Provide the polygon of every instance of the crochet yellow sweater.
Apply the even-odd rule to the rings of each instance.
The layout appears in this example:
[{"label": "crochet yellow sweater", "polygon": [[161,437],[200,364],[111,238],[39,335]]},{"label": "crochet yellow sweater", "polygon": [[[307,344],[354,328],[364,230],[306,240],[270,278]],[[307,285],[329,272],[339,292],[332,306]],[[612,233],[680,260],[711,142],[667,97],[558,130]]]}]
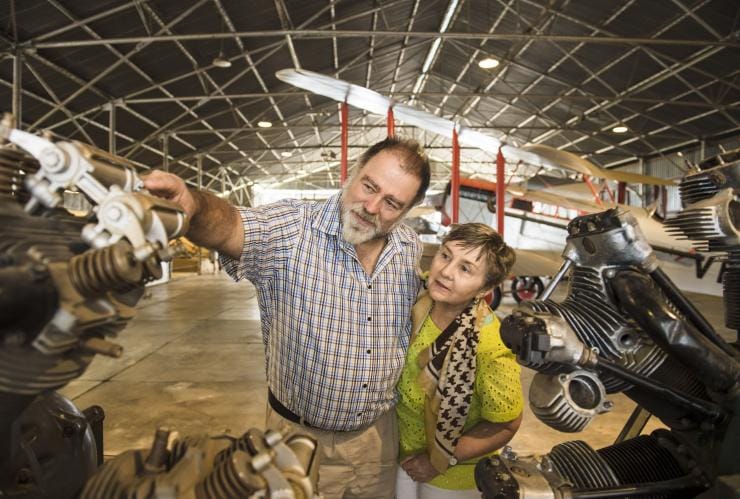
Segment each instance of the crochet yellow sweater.
[{"label": "crochet yellow sweater", "polygon": [[[470,429],[482,419],[496,423],[511,421],[519,415],[523,408],[523,402],[520,378],[520,369],[513,354],[504,345],[499,334],[500,321],[492,314],[493,319],[481,328],[478,348],[475,387],[468,417],[464,429]],[[404,367],[397,388],[399,399],[396,409],[399,423],[400,451],[400,458],[426,451],[426,440],[424,426],[424,393],[416,381],[421,369],[417,364],[417,356],[435,340],[441,332],[428,315],[421,328],[409,348]],[[447,489],[475,489],[474,468],[477,459],[450,467],[445,473],[436,477],[429,483],[434,486]]]}]

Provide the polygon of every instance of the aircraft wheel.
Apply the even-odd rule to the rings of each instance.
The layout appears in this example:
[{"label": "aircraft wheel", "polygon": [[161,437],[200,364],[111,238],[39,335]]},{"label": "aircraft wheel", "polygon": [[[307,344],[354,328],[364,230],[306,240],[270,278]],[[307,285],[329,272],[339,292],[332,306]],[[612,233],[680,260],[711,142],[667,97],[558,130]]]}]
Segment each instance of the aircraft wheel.
[{"label": "aircraft wheel", "polygon": [[518,303],[527,300],[537,299],[541,296],[544,290],[544,285],[542,281],[539,277],[525,276],[520,277],[515,277],[512,281],[511,289],[513,296]]},{"label": "aircraft wheel", "polygon": [[488,293],[483,298],[488,304],[492,310],[496,310],[500,304],[502,299],[502,290],[500,286],[498,286]]}]

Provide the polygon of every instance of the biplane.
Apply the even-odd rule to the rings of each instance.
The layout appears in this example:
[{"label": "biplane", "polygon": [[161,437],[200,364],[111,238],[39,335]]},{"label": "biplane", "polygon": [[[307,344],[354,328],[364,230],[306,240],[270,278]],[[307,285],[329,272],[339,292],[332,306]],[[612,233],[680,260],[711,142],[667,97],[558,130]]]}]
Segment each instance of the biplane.
[{"label": "biplane", "polygon": [[[463,145],[476,148],[496,155],[496,176],[490,179],[480,172],[455,172],[455,152],[453,156],[452,178],[440,207],[444,222],[478,221],[490,224],[503,233],[506,241],[517,249],[517,264],[514,268],[511,289],[516,300],[535,298],[544,288],[541,277],[554,275],[561,262],[559,255],[567,235],[565,228],[569,219],[579,214],[592,213],[616,207],[634,214],[652,247],[659,253],[664,268],[681,289],[721,295],[720,272],[713,256],[696,253],[687,241],[680,240],[666,232],[655,209],[632,206],[623,203],[623,195],[632,184],[654,185],[658,189],[676,185],[678,180],[655,177],[625,171],[604,169],[573,153],[538,144],[519,147],[469,127],[391,99],[365,87],[302,69],[283,69],[275,74],[280,80],[300,88],[375,114],[388,116],[390,135],[394,120],[453,139],[453,148]],[[609,181],[617,182],[617,198],[609,187]],[[514,172],[518,172],[520,180],[512,183]],[[602,192],[608,192],[609,199],[602,199]]]}]

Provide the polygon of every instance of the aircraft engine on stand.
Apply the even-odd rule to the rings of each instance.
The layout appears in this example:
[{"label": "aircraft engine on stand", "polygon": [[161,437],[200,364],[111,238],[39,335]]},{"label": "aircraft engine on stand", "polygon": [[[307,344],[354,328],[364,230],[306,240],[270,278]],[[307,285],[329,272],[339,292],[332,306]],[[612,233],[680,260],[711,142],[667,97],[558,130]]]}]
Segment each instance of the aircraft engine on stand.
[{"label": "aircraft engine on stand", "polygon": [[[564,432],[580,432],[599,414],[611,410],[610,393],[622,392],[639,405],[615,444],[595,451],[584,441],[566,441],[543,456],[519,457],[508,447],[501,455],[480,462],[476,468],[476,482],[485,497],[693,497],[703,493],[708,497],[723,497],[735,489],[740,468],[735,449],[740,439],[740,364],[736,347],[724,341],[700,313],[660,269],[652,249],[629,214],[612,210],[577,218],[569,224],[563,266],[540,300],[525,302],[502,322],[502,337],[520,363],[537,371],[528,394],[533,413],[547,425]],[[726,229],[728,216],[737,224],[737,188],[725,197],[733,195],[734,209],[720,202],[712,204],[726,210],[702,211],[705,218],[692,223],[685,218],[675,224],[689,231],[713,222]],[[669,427],[647,435],[639,435],[648,413],[657,416]],[[555,286],[570,271],[567,297],[561,303],[548,299]],[[726,230],[722,233],[722,249],[740,248],[737,226],[734,233]],[[738,314],[738,298],[725,302],[730,320]],[[735,292],[731,280],[725,291]],[[725,216],[719,223],[712,216]],[[721,194],[707,194],[713,200]]]},{"label": "aircraft engine on stand", "polygon": [[[119,357],[123,349],[108,339],[125,329],[148,282],[161,277],[161,263],[173,257],[167,242],[187,232],[188,219],[177,205],[148,194],[132,163],[83,143],[56,141],[12,128],[12,118],[7,114],[0,124],[0,253],[0,495],[17,498],[128,497],[251,497],[314,498],[318,467],[316,441],[304,436],[250,430],[238,439],[227,435],[185,437],[169,443],[169,430],[157,430],[151,450],[130,450],[102,466],[102,409],[96,405],[83,411],[55,391],[81,375],[97,354]],[[83,198],[91,210],[81,218],[62,208],[65,196],[71,193]]]}]

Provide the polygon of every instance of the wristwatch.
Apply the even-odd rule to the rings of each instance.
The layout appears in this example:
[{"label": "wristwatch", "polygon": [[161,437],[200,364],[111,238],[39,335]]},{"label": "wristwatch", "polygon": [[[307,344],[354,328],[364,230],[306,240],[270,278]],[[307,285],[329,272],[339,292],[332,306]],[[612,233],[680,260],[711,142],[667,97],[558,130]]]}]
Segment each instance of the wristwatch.
[{"label": "wristwatch", "polygon": [[454,455],[450,457],[449,462],[449,466],[454,466],[458,464],[458,460]]}]

